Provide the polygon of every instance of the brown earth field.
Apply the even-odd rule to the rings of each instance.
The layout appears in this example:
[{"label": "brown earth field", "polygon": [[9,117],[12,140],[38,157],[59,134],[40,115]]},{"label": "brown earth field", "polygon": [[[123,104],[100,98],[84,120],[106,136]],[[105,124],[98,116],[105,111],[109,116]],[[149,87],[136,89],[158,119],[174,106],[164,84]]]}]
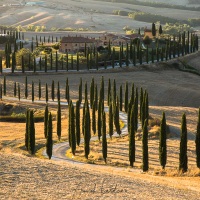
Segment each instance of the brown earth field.
[{"label": "brown earth field", "polygon": [[[45,159],[27,154],[23,145],[25,129],[25,123],[12,123],[0,122],[0,199],[194,199],[198,199],[200,194],[199,183],[199,171],[195,165],[195,145],[194,141],[196,129],[198,110],[200,103],[200,89],[199,91],[200,79],[199,73],[200,52],[179,59],[175,59],[168,62],[117,69],[88,72],[76,72],[27,75],[29,87],[29,93],[31,92],[31,82],[34,81],[36,87],[35,94],[35,100],[37,100],[38,81],[41,80],[42,86],[42,99],[44,99],[45,83],[48,83],[50,89],[52,80],[54,80],[56,85],[58,81],[60,82],[61,94],[61,101],[64,101],[65,82],[67,77],[69,79],[70,95],[73,100],[77,99],[78,95],[78,87],[81,76],[84,84],[87,80],[88,87],[93,76],[98,85],[100,85],[101,77],[104,76],[105,84],[105,92],[107,92],[107,87],[108,79],[116,80],[118,92],[121,84],[124,86],[127,80],[130,88],[134,81],[136,87],[146,89],[149,94],[150,114],[152,117],[160,119],[163,111],[165,111],[167,122],[170,127],[170,131],[176,135],[167,140],[169,160],[166,167],[166,171],[162,171],[159,165],[158,158],[158,140],[149,140],[149,155],[150,171],[146,173],[141,172],[141,142],[137,141],[137,158],[136,165],[133,169],[127,166],[127,152],[128,144],[127,140],[109,142],[110,148],[108,152],[109,159],[119,163],[119,166],[100,163],[100,165],[90,164],[80,164],[76,162],[57,161]],[[33,103],[24,100],[24,89],[25,75],[15,75],[7,74],[7,97],[3,97],[2,103],[20,105],[20,106],[38,109],[44,109],[45,105],[37,102]],[[188,129],[188,148],[189,170],[187,174],[181,174],[177,172],[178,164],[181,115],[186,112]],[[37,148],[44,146],[43,131],[43,123],[36,123],[36,138]],[[63,141],[67,141],[67,107],[62,106],[63,124]],[[13,98],[13,86],[15,81],[21,84],[21,102]],[[186,65],[192,66],[196,70],[196,74],[189,72],[184,72]],[[54,121],[54,141],[57,142],[56,133],[56,121]],[[57,107],[49,104],[51,111],[55,112]],[[3,83],[3,76],[0,74],[0,82]],[[123,167],[119,167],[121,162],[125,163]],[[30,94],[28,99],[31,99]]]}]

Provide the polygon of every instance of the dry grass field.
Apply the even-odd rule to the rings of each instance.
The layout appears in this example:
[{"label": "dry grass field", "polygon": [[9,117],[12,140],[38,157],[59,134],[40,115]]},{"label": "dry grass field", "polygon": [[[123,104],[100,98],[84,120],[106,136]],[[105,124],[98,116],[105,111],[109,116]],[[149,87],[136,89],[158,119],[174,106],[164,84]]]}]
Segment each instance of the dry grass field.
[{"label": "dry grass field", "polygon": [[[117,89],[121,84],[125,85],[125,81],[128,81],[130,86],[133,81],[138,88],[142,87],[148,90],[150,102],[150,112],[152,117],[161,118],[162,111],[166,112],[167,123],[170,125],[171,132],[175,133],[176,137],[168,139],[168,148],[169,160],[167,166],[166,173],[160,170],[158,159],[158,140],[149,140],[150,166],[151,170],[147,173],[143,174],[140,169],[141,165],[141,141],[137,141],[137,160],[133,169],[128,167],[127,156],[127,138],[115,139],[109,142],[108,161],[114,163],[115,167],[103,164],[100,155],[100,145],[98,142],[92,150],[97,150],[101,165],[94,165],[70,163],[62,161],[50,161],[30,156],[24,151],[23,147],[25,123],[10,123],[0,122],[0,141],[1,145],[0,156],[0,199],[53,199],[57,198],[62,199],[190,199],[197,199],[200,193],[199,186],[199,171],[195,166],[194,137],[195,133],[198,109],[200,102],[199,98],[200,94],[199,85],[199,76],[191,73],[179,71],[173,63],[178,61],[174,60],[164,64],[157,64],[132,68],[127,68],[87,73],[83,72],[71,72],[64,74],[53,74],[28,76],[29,90],[30,90],[32,80],[36,83],[41,80],[43,87],[46,82],[50,85],[52,80],[60,82],[61,92],[61,98],[64,102],[64,91],[66,78],[69,77],[70,95],[75,100],[78,95],[78,88],[80,77],[86,82],[90,83],[92,77],[94,77],[96,82],[100,84],[101,76],[104,76],[106,86],[109,78],[116,79]],[[189,138],[188,145],[189,167],[189,172],[183,175],[177,173],[180,125],[181,117],[184,111],[187,116]],[[8,97],[2,101],[6,103],[14,103],[12,98],[13,94],[13,84],[15,80],[20,83],[23,91],[25,77],[21,75],[17,76],[7,75],[8,86]],[[36,123],[36,138],[39,146],[44,145],[43,132],[43,123]],[[188,63],[199,70],[199,53],[182,58]],[[39,109],[43,109],[45,104],[21,102],[15,101],[15,103],[27,107]],[[63,120],[63,139],[67,139],[67,120]],[[57,140],[56,133],[56,121],[54,121],[54,140]],[[67,114],[67,108],[63,108],[63,115]],[[51,110],[56,112],[56,106],[52,106]],[[0,82],[4,81],[1,75]],[[43,100],[44,98],[44,86],[43,88]],[[123,166],[122,169],[115,166]]]}]

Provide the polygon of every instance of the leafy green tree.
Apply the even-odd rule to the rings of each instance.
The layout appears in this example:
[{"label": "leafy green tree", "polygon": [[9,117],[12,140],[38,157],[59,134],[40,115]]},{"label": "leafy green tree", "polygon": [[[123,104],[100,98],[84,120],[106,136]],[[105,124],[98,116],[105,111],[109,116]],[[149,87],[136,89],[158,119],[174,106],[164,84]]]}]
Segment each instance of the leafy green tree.
[{"label": "leafy green tree", "polygon": [[159,155],[160,163],[163,169],[165,169],[166,164],[167,160],[167,148],[166,141],[167,137],[166,122],[165,114],[163,111],[162,119],[160,127],[160,131],[159,144]]},{"label": "leafy green tree", "polygon": [[61,125],[62,127],[61,122],[62,124],[61,117],[61,108],[60,101],[58,101],[57,116],[57,135],[60,142],[61,135],[62,129],[62,128]]},{"label": "leafy green tree", "polygon": [[51,111],[48,116],[48,123],[47,128],[48,126],[47,131],[46,148],[46,152],[50,160],[52,156],[53,144],[52,134],[53,130],[52,119]]},{"label": "leafy green tree", "polygon": [[148,171],[149,167],[148,154],[148,133],[147,120],[145,120],[143,128],[142,144],[142,149],[143,147],[142,151],[143,159],[143,166],[142,164],[143,172],[144,172]]},{"label": "leafy green tree", "polygon": [[107,145],[106,130],[106,117],[105,112],[103,112],[102,123],[102,152],[105,163],[106,163],[107,155]]},{"label": "leafy green tree", "polygon": [[196,137],[195,141],[196,147],[196,159],[197,167],[200,168],[200,107],[199,109],[198,117],[197,128]]},{"label": "leafy green tree", "polygon": [[186,117],[185,112],[182,116],[181,129],[181,135],[180,146],[179,163],[179,170],[180,170],[184,173],[185,171],[186,173],[188,169],[188,165],[187,148],[187,128]]}]

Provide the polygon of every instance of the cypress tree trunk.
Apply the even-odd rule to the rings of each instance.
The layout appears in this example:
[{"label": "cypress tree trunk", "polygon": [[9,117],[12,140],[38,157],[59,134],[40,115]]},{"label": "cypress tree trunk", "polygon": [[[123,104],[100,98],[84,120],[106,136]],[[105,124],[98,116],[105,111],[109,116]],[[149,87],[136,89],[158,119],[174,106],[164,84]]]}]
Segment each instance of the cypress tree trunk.
[{"label": "cypress tree trunk", "polygon": [[143,149],[142,151],[143,157],[143,164],[142,169],[143,167],[143,172],[144,172],[148,171],[149,167],[148,158],[148,133],[147,120],[145,120],[143,128],[142,144],[143,146],[142,145]]},{"label": "cypress tree trunk", "polygon": [[160,163],[163,169],[165,169],[165,167],[167,159],[167,151],[166,138],[167,140],[166,124],[165,114],[163,111],[162,119],[160,127],[160,131],[159,146],[159,155]]},{"label": "cypress tree trunk", "polygon": [[93,133],[95,136],[96,132],[96,112],[95,103],[93,103],[92,108],[92,127]]},{"label": "cypress tree trunk", "polygon": [[130,124],[129,142],[129,156],[130,166],[133,167],[133,163],[135,162],[135,118],[134,114],[135,115],[134,111],[135,109],[133,104],[131,111]]},{"label": "cypress tree trunk", "polygon": [[129,111],[128,110],[128,82],[126,82],[125,89],[125,97],[124,104],[125,112]]},{"label": "cypress tree trunk", "polygon": [[80,133],[80,104],[78,100],[76,102],[76,139],[78,147],[80,144],[80,136],[81,138]]},{"label": "cypress tree trunk", "polygon": [[106,130],[106,119],[105,112],[103,112],[102,123],[102,152],[105,163],[106,163],[107,155],[107,145]]},{"label": "cypress tree trunk", "polygon": [[47,138],[47,134],[48,120],[49,113],[48,109],[48,105],[47,104],[45,108],[44,119],[44,137]]},{"label": "cypress tree trunk", "polygon": [[187,150],[187,130],[186,117],[185,112],[182,117],[181,130],[181,135],[180,146],[179,163],[179,170],[180,170],[184,173],[185,171],[186,173],[188,169],[188,165]]},{"label": "cypress tree trunk", "polygon": [[47,134],[46,147],[46,152],[49,158],[50,160],[52,156],[53,143],[52,134],[53,128],[52,121],[52,117],[51,113],[49,113],[48,118]]},{"label": "cypress tree trunk", "polygon": [[34,102],[34,82],[32,80],[32,102]]},{"label": "cypress tree trunk", "polygon": [[61,125],[61,108],[60,101],[58,101],[57,117],[57,135],[60,142],[61,134],[61,130],[62,132]]},{"label": "cypress tree trunk", "polygon": [[199,107],[198,119],[197,126],[197,130],[195,142],[196,146],[196,159],[197,167],[200,168],[200,109]]},{"label": "cypress tree trunk", "polygon": [[55,91],[54,87],[55,88],[54,84],[54,80],[52,80],[51,94],[51,95],[53,102],[55,98],[55,97],[54,89]]}]

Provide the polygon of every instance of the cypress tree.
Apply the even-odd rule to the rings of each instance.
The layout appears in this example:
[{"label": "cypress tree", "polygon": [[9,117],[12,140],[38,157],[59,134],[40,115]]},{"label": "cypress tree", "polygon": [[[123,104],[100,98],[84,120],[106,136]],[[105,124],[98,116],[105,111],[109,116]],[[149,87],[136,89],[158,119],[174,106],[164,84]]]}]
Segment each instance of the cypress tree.
[{"label": "cypress tree", "polygon": [[95,82],[94,84],[94,79],[93,77],[91,82],[90,89],[90,100],[91,110],[92,108],[92,107],[94,99],[94,90]]},{"label": "cypress tree", "polygon": [[26,72],[25,71],[24,62],[24,57],[22,55],[21,59],[22,67],[22,73]]},{"label": "cypress tree", "polygon": [[77,53],[77,71],[79,71],[79,53]]},{"label": "cypress tree", "polygon": [[155,37],[156,35],[156,28],[155,23],[152,23],[152,36]]},{"label": "cypress tree", "polygon": [[109,108],[109,132],[110,138],[112,138],[113,132],[113,108],[112,103],[110,103]]},{"label": "cypress tree", "polygon": [[93,103],[92,108],[92,129],[94,136],[96,133],[96,112],[95,103]]},{"label": "cypress tree", "polygon": [[83,108],[82,111],[83,109],[82,120],[82,133],[84,136],[85,124],[84,125],[85,122],[85,118],[84,120],[85,116],[85,106],[86,106],[84,102],[83,104]]},{"label": "cypress tree", "polygon": [[73,71],[73,55],[71,55],[71,68]]},{"label": "cypress tree", "polygon": [[25,146],[28,151],[28,146],[29,132],[29,109],[27,109],[26,112],[26,124],[25,137]]},{"label": "cypress tree", "polygon": [[102,135],[101,131],[102,125],[102,103],[103,102],[99,101],[98,108],[98,137],[99,141]]},{"label": "cypress tree", "polygon": [[54,89],[55,91],[54,87],[55,88],[54,84],[54,80],[52,80],[51,93],[52,100],[54,101],[55,97]]},{"label": "cypress tree", "polygon": [[2,84],[0,82],[0,100],[2,100]]},{"label": "cypress tree", "polygon": [[18,82],[18,98],[20,102],[20,84]]},{"label": "cypress tree", "polygon": [[148,65],[149,62],[149,46],[147,44],[146,55],[146,61]]},{"label": "cypress tree", "polygon": [[36,71],[36,58],[34,56],[34,61],[33,70],[35,74]]},{"label": "cypress tree", "polygon": [[128,82],[126,82],[125,87],[125,94],[124,107],[126,113],[128,110]]},{"label": "cypress tree", "polygon": [[122,111],[123,107],[123,96],[122,89],[123,91],[122,86],[122,85],[120,85],[120,111]]},{"label": "cypress tree", "polygon": [[[15,53],[13,53],[12,56],[12,68],[11,69],[12,73],[14,73],[15,67],[16,66]],[[1,59],[0,61],[1,63]]]},{"label": "cypress tree", "polygon": [[38,88],[39,86],[38,91],[39,101],[41,98],[41,81],[39,79],[39,85]]},{"label": "cypress tree", "polygon": [[46,148],[46,152],[50,160],[52,156],[53,145],[52,132],[53,131],[52,118],[51,111],[48,116],[48,123],[47,128],[48,126],[47,131]]},{"label": "cypress tree", "polygon": [[68,122],[68,139],[69,145],[71,148],[71,111],[72,101],[70,101],[68,108],[69,113]]},{"label": "cypress tree", "polygon": [[184,173],[185,171],[186,173],[188,169],[188,165],[187,150],[187,128],[186,117],[185,112],[182,117],[181,128],[181,135],[180,146],[179,163],[179,170],[180,170]]},{"label": "cypress tree", "polygon": [[130,126],[129,141],[129,156],[130,166],[133,167],[133,163],[135,162],[135,118],[134,114],[135,115],[134,111],[135,109],[133,104],[131,111],[130,120]]},{"label": "cypress tree", "polygon": [[56,64],[55,62],[56,66],[56,73],[58,70],[58,54],[56,50],[56,62],[55,60]]},{"label": "cypress tree", "polygon": [[18,83],[14,82],[14,97],[16,97],[17,93],[17,84]]},{"label": "cypress tree", "polygon": [[6,88],[6,76],[4,76],[3,85],[4,91],[3,89],[4,93],[4,96],[6,96],[6,91],[7,93]]},{"label": "cypress tree", "polygon": [[140,121],[142,121],[142,111],[143,97],[143,88],[141,88],[140,91]]},{"label": "cypress tree", "polygon": [[65,98],[67,101],[69,106],[70,99],[69,90],[68,77],[66,80],[65,94]]},{"label": "cypress tree", "polygon": [[44,119],[44,137],[47,138],[47,134],[48,120],[49,113],[48,109],[48,105],[47,104],[45,108]]},{"label": "cypress tree", "polygon": [[80,144],[80,136],[81,138],[80,133],[80,104],[78,100],[76,102],[76,140],[78,147]]},{"label": "cypress tree", "polygon": [[79,91],[79,102],[81,105],[82,101],[82,78],[80,78]]},{"label": "cypress tree", "polygon": [[72,154],[75,155],[76,147],[76,137],[75,133],[76,135],[75,130],[75,119],[74,112],[74,108],[73,104],[71,104],[71,108],[70,121],[71,119],[70,126],[70,141],[71,139],[70,143],[71,143],[70,145]]},{"label": "cypress tree", "polygon": [[105,112],[103,112],[102,123],[102,152],[105,163],[106,163],[107,155],[107,145],[106,130],[106,117]]},{"label": "cypress tree", "polygon": [[113,90],[112,101],[115,102],[116,102],[116,82],[114,78],[113,85]]},{"label": "cypress tree", "polygon": [[149,105],[148,94],[145,90],[146,93],[145,98],[145,109],[144,107],[145,111],[145,119],[147,119],[147,124],[148,126],[149,114]]},{"label": "cypress tree", "polygon": [[[90,122],[89,118],[90,120],[89,111],[88,109],[85,110],[84,125],[84,134],[85,132],[84,137],[84,146],[85,156],[87,160],[88,158],[88,156],[90,152]],[[87,109],[87,106],[86,107]]]},{"label": "cypress tree", "polygon": [[60,85],[58,81],[57,90],[57,100],[60,101]]},{"label": "cypress tree", "polygon": [[25,97],[27,100],[28,96],[28,86],[27,75],[25,78]]},{"label": "cypress tree", "polygon": [[32,80],[32,102],[34,102],[34,82]]},{"label": "cypress tree", "polygon": [[[117,134],[120,135],[121,133],[120,127],[119,114],[119,105],[114,103],[114,122]],[[118,101],[118,96],[117,98],[117,103]]]},{"label": "cypress tree", "polygon": [[143,159],[143,166],[142,164],[143,172],[144,172],[148,171],[149,167],[148,158],[148,133],[147,120],[145,120],[143,128],[142,144],[142,149],[143,147],[142,151]]},{"label": "cypress tree", "polygon": [[46,82],[46,104],[48,101],[48,86]]},{"label": "cypress tree", "polygon": [[66,53],[66,70],[68,71],[69,66],[69,62],[68,53]]},{"label": "cypress tree", "polygon": [[195,141],[196,147],[196,159],[197,167],[200,168],[200,107],[199,109],[198,117],[197,128],[196,137]]},{"label": "cypress tree", "polygon": [[88,98],[87,95],[88,95],[87,88],[87,81],[85,84],[85,102],[86,102]]},{"label": "cypress tree", "polygon": [[111,98],[110,100],[111,94],[111,82],[109,77],[108,86],[107,99],[107,104],[109,107],[110,104],[110,102]]},{"label": "cypress tree", "polygon": [[28,130],[28,149],[32,155],[35,153],[35,128],[34,121],[33,110],[30,110],[29,115]]},{"label": "cypress tree", "polygon": [[161,24],[159,27],[159,34],[161,35],[163,33],[162,26]]},{"label": "cypress tree", "polygon": [[101,88],[100,92],[101,90],[101,95],[100,95],[103,102],[104,102],[104,77],[102,75],[101,84]]},{"label": "cypress tree", "polygon": [[57,116],[57,135],[60,142],[61,136],[61,130],[62,132],[61,123],[61,108],[60,101],[58,101]]},{"label": "cypress tree", "polygon": [[132,104],[134,102],[135,94],[135,88],[134,83],[132,83],[131,96],[130,102],[131,100]]},{"label": "cypress tree", "polygon": [[45,72],[47,72],[47,55],[45,53]]},{"label": "cypress tree", "polygon": [[96,111],[97,111],[98,101],[98,94],[97,83],[95,86],[95,90],[94,99],[95,97],[94,102]]},{"label": "cypress tree", "polygon": [[165,169],[165,167],[167,159],[167,151],[166,138],[167,140],[166,124],[165,114],[163,111],[162,119],[160,127],[160,131],[159,144],[159,155],[160,163],[163,169]]}]

